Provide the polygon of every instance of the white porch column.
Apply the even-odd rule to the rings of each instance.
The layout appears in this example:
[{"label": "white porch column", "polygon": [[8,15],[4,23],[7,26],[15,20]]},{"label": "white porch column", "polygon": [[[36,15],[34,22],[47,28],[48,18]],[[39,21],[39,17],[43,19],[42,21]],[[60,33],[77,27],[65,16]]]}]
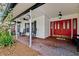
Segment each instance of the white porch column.
[{"label": "white porch column", "polygon": [[29,21],[30,25],[30,34],[29,43],[29,47],[33,46],[32,45],[32,23],[31,25],[32,16],[31,9],[30,12],[30,17]]},{"label": "white porch column", "polygon": [[15,28],[16,36],[16,40],[18,37],[18,36],[17,33],[18,35],[17,30],[17,20],[16,22]]}]

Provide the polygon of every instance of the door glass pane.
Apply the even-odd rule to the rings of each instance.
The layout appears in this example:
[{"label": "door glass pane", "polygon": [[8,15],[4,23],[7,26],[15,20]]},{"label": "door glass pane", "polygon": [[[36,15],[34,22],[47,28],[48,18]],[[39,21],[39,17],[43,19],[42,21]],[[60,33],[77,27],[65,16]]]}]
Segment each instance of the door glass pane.
[{"label": "door glass pane", "polygon": [[73,23],[73,28],[76,29],[76,20],[74,20]]},{"label": "door glass pane", "polygon": [[58,21],[58,29],[60,29],[60,25]]},{"label": "door glass pane", "polygon": [[66,27],[65,22],[63,22],[63,29],[67,28]]},{"label": "door glass pane", "polygon": [[70,27],[70,24],[68,20],[67,22],[67,29],[71,28]]},{"label": "door glass pane", "polygon": [[55,23],[55,30],[56,28],[56,21]]}]

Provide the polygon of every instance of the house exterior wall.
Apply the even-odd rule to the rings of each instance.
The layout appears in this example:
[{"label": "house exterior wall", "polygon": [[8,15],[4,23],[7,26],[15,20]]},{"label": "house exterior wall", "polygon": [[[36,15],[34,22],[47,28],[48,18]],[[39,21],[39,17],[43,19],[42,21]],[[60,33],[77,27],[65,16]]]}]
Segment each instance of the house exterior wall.
[{"label": "house exterior wall", "polygon": [[[70,19],[77,18],[77,34],[79,34],[79,14],[77,13],[73,13],[75,14],[66,15],[61,18],[63,19],[59,19],[56,17],[57,18],[52,18],[48,19],[47,16],[43,15],[40,16],[32,19],[32,21],[35,21],[36,20],[37,24],[36,22],[37,28],[37,32],[36,37],[41,38],[45,38],[49,36],[50,36],[50,22],[52,21],[56,21],[61,20]],[[17,19],[21,21],[21,26],[20,29],[22,33],[23,31],[23,30],[25,27],[25,23],[30,23],[28,21],[20,20],[20,18]],[[26,33],[26,35],[29,35],[29,33]]]},{"label": "house exterior wall", "polygon": [[[56,18],[52,18],[51,17],[50,22],[52,21],[56,21],[69,19],[77,18],[77,34],[79,34],[79,14],[77,13],[72,14],[63,16],[62,15],[62,19],[58,19],[56,16]],[[50,33],[50,30],[49,31]],[[50,35],[50,34],[49,33],[49,35]]]},{"label": "house exterior wall", "polygon": [[[32,19],[32,23],[34,21],[38,22],[36,23],[37,29],[36,37],[41,38],[45,38],[45,19],[44,15],[37,17]],[[21,32],[23,32],[23,30],[25,27],[25,23],[29,23],[29,21],[22,20],[19,18],[15,20],[20,21],[21,21],[21,22],[20,26],[21,24],[20,31]],[[26,35],[29,35],[28,31],[27,33],[26,31]]]},{"label": "house exterior wall", "polygon": [[45,16],[45,21],[44,19],[45,23],[45,38],[49,36],[50,24],[50,20],[45,14],[44,18]]},{"label": "house exterior wall", "polygon": [[37,27],[37,32],[36,37],[41,38],[45,38],[45,35],[44,37],[45,33],[45,29],[44,31],[45,27],[44,29],[45,25],[45,21],[43,20],[45,20],[44,16],[39,16],[41,17],[34,18],[33,21],[36,20],[37,24],[36,23]]}]

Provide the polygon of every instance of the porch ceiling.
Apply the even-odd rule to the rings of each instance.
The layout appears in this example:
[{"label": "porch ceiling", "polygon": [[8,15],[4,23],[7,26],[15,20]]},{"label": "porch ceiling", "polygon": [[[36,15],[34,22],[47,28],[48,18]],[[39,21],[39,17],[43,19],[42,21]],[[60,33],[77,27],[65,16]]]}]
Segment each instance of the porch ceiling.
[{"label": "porch ceiling", "polygon": [[35,4],[36,3],[21,3],[17,4],[15,8],[14,8],[12,12],[13,12],[13,18],[15,18],[15,17],[23,12]]},{"label": "porch ceiling", "polygon": [[[79,3],[47,3],[43,5],[36,9],[34,13],[32,13],[36,16],[39,16],[43,14],[44,14],[51,18],[52,17],[57,17],[60,10],[62,14],[62,15],[66,15],[70,14],[77,13],[79,12]],[[42,13],[40,13],[41,10]]]},{"label": "porch ceiling", "polygon": [[[70,14],[77,13],[79,12],[79,3],[47,3],[33,10],[32,15],[34,18],[40,16],[44,14],[48,16],[50,19],[52,17],[53,18],[58,16],[59,11],[61,11],[62,15],[66,15]],[[13,17],[15,17],[21,13],[26,10],[30,7],[34,5],[36,3],[29,3],[23,4],[25,3],[19,3],[13,10]],[[23,16],[25,16],[24,14]]]}]

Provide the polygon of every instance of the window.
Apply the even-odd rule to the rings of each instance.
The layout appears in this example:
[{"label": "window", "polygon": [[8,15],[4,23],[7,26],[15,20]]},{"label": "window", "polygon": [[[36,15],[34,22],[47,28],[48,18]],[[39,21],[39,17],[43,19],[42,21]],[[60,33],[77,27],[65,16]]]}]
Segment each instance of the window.
[{"label": "window", "polygon": [[56,22],[54,23],[55,25],[55,30],[56,28]]},{"label": "window", "polygon": [[71,28],[70,27],[70,24],[68,20],[67,22],[67,29]]},{"label": "window", "polygon": [[29,23],[25,23],[25,32],[29,32]]},{"label": "window", "polygon": [[58,29],[60,29],[60,22],[58,22]]},{"label": "window", "polygon": [[73,20],[73,28],[76,29],[76,20]]},{"label": "window", "polygon": [[20,23],[18,23],[17,26],[17,31],[20,32]]},{"label": "window", "polygon": [[66,27],[65,22],[63,22],[63,29],[67,28]]}]

